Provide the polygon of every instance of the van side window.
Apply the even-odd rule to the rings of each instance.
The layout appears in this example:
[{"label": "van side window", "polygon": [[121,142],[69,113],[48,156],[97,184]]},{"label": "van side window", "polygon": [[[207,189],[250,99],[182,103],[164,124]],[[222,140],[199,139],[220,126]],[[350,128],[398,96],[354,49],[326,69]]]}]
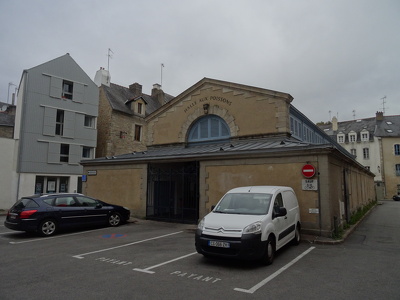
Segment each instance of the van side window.
[{"label": "van side window", "polygon": [[274,203],[274,211],[275,213],[279,213],[279,208],[283,207],[283,202],[282,195],[280,192],[276,197]]}]

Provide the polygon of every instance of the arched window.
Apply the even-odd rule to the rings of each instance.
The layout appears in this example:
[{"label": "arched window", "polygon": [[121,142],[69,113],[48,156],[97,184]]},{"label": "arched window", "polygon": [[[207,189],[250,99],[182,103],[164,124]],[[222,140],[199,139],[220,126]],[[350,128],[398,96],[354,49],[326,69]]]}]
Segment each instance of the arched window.
[{"label": "arched window", "polygon": [[213,115],[207,115],[197,120],[192,126],[189,133],[188,138],[188,142],[195,142],[212,141],[228,139],[230,138],[230,131],[228,126],[225,121],[221,118],[217,116]]}]

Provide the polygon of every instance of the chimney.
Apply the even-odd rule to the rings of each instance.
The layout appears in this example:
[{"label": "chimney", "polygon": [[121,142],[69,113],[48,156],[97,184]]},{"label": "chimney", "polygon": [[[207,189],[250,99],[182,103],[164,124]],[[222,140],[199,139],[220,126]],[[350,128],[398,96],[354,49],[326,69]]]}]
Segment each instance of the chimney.
[{"label": "chimney", "polygon": [[94,80],[94,83],[99,87],[103,84],[109,87],[110,85],[111,75],[110,77],[109,71],[101,67],[96,73]]},{"label": "chimney", "polygon": [[332,129],[333,131],[337,131],[338,129],[338,121],[336,117],[334,116],[332,119]]},{"label": "chimney", "polygon": [[151,97],[157,99],[159,103],[161,106],[165,104],[164,101],[164,93],[161,88],[161,85],[156,83],[157,84],[153,84],[153,88],[152,90]]},{"label": "chimney", "polygon": [[383,119],[383,112],[376,112],[376,121],[382,121]]},{"label": "chimney", "polygon": [[134,98],[135,98],[142,95],[142,85],[139,84],[139,83],[136,83],[129,85],[129,89],[133,94]]}]

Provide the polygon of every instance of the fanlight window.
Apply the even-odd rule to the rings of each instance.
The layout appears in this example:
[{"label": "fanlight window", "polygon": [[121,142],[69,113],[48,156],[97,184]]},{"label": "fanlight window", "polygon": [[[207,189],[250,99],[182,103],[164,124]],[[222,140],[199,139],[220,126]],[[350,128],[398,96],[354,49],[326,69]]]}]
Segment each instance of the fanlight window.
[{"label": "fanlight window", "polygon": [[230,135],[230,131],[228,126],[225,121],[221,118],[217,116],[213,115],[209,115],[204,117],[203,117],[194,123],[189,133],[188,140],[190,142],[196,142],[211,141],[218,140],[229,139]]}]

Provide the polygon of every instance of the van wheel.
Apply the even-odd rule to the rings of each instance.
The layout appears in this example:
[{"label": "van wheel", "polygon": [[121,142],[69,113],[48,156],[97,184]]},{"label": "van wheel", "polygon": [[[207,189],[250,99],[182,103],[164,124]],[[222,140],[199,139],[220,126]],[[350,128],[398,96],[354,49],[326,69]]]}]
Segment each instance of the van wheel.
[{"label": "van wheel", "polygon": [[273,238],[271,237],[269,237],[267,241],[267,243],[264,256],[262,259],[263,264],[266,265],[271,265],[273,262],[275,254],[276,249],[275,246],[275,242]]},{"label": "van wheel", "polygon": [[299,245],[299,244],[301,240],[301,236],[300,227],[301,226],[297,225],[295,231],[295,236],[292,241],[293,245]]}]

